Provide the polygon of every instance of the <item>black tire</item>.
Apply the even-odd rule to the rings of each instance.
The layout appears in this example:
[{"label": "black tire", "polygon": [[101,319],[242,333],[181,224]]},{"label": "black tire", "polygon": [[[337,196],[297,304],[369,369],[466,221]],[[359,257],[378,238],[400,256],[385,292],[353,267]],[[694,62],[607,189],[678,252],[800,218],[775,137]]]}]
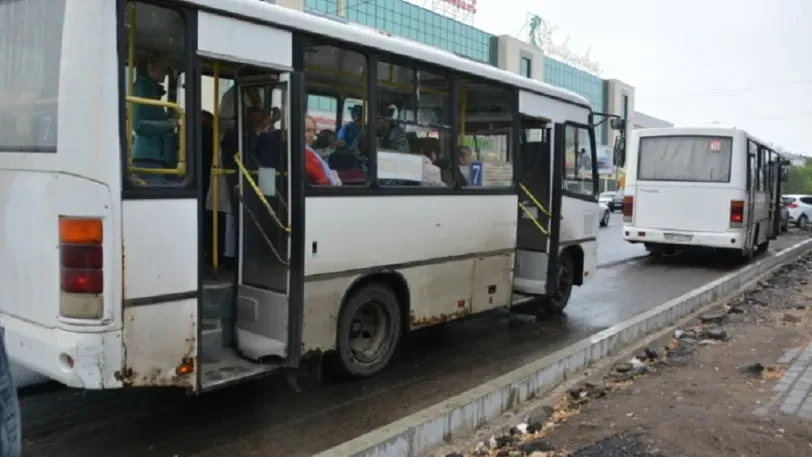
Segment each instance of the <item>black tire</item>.
[{"label": "black tire", "polygon": [[762,253],[767,251],[769,247],[770,241],[769,239],[768,239],[758,245],[757,250],[758,253]]},{"label": "black tire", "polygon": [[[347,300],[341,310],[338,321],[336,350],[340,367],[345,374],[354,377],[371,377],[385,369],[396,351],[402,332],[401,314],[396,294],[388,287],[378,283],[371,283],[354,292]],[[372,355],[360,355],[360,346],[364,344],[371,345]],[[372,314],[374,322],[375,331],[368,325]]]},{"label": "black tire", "polygon": [[575,264],[570,254],[566,250],[560,254],[558,261],[558,282],[556,296],[545,296],[542,301],[542,310],[551,314],[557,314],[563,312],[567,305],[573,288],[575,277]]},{"label": "black tire", "polygon": [[806,227],[808,223],[808,219],[806,215],[805,214],[801,214],[798,219],[797,224],[798,228],[806,228]]}]

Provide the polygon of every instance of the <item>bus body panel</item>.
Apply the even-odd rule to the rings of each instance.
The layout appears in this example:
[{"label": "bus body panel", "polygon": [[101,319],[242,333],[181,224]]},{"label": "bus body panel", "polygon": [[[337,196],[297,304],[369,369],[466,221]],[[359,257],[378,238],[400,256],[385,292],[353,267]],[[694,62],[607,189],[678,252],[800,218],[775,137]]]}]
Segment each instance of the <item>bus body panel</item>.
[{"label": "bus body panel", "polygon": [[731,232],[729,216],[731,200],[746,200],[747,195],[745,189],[736,189],[729,186],[706,185],[694,183],[656,182],[637,182],[634,188],[634,214],[633,218],[635,226],[650,229],[661,229],[694,232]]},{"label": "bus body panel", "polygon": [[365,269],[370,269],[421,262],[441,262],[457,256],[470,256],[514,249],[516,240],[517,195],[400,196],[362,197],[310,197],[306,198],[305,277]]},{"label": "bus body panel", "polygon": [[[8,286],[0,289],[0,311],[8,340],[7,349],[11,358],[29,368],[75,387],[99,388],[114,382],[113,373],[121,367],[120,329],[121,325],[120,261],[117,255],[119,222],[113,215],[113,200],[107,187],[99,183],[65,173],[21,170],[0,170],[0,199],[2,203],[3,222],[0,226],[0,248],[4,254],[4,261],[0,263],[0,275]],[[102,306],[101,318],[81,321],[59,317],[60,289],[60,254],[58,220],[61,215],[102,219],[103,229],[104,292],[100,295]],[[74,360],[75,368],[68,367],[66,356]]]},{"label": "bus body panel", "polygon": [[191,293],[197,290],[197,263],[194,259],[198,256],[197,203],[196,199],[150,199],[148,200],[124,200],[122,209],[123,225],[124,302],[127,307],[130,302],[152,301],[152,297],[168,296]]},{"label": "bus body panel", "polygon": [[597,232],[602,211],[596,201],[589,201],[563,195],[562,200],[559,242],[562,251],[569,247],[580,248],[583,252],[584,263],[583,267],[584,273],[583,278],[585,282],[593,277],[597,267]]},{"label": "bus body panel", "polygon": [[[304,297],[303,354],[335,349],[336,323],[341,307],[354,283],[372,273],[392,273],[402,278],[409,295],[409,328],[418,328],[510,304],[516,232],[517,195],[455,196],[341,197],[308,197],[305,206],[307,224]],[[494,293],[487,293],[490,286],[495,286]]]},{"label": "bus body panel", "polygon": [[194,378],[187,375],[178,376],[174,369],[186,362],[195,362],[197,343],[198,238],[197,221],[198,204],[196,199],[150,200],[124,200],[122,210],[123,217],[124,313],[124,349],[126,356],[126,366],[123,372],[127,385],[179,385],[193,387]]}]

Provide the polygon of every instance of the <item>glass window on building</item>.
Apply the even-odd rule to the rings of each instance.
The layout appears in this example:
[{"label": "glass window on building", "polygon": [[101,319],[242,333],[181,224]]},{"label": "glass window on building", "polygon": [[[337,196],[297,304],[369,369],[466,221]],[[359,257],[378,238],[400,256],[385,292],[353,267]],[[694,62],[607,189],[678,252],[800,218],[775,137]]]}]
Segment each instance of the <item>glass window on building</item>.
[{"label": "glass window on building", "polygon": [[[544,58],[544,81],[549,84],[574,92],[582,96],[588,100],[593,111],[600,112],[604,112],[604,81],[599,77],[590,73],[583,71],[564,63],[551,58]],[[604,129],[599,129],[595,131],[597,145],[604,145]]]},{"label": "glass window on building", "polygon": [[[345,19],[375,28],[389,33],[443,49],[475,61],[490,63],[490,44],[492,36],[475,28],[407,2],[403,0],[345,0]],[[305,11],[330,16],[339,16],[338,0],[305,0]]]},{"label": "glass window on building", "polygon": [[520,74],[528,78],[532,78],[532,62],[530,58],[524,57],[520,57]]}]

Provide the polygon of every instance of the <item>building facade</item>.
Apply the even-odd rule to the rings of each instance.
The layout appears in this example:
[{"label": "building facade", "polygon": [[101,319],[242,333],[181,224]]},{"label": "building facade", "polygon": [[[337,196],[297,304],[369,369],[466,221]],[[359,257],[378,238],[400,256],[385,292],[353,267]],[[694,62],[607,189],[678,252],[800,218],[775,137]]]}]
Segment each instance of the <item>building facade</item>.
[{"label": "building facade", "polygon": [[673,123],[645,114],[641,112],[634,112],[632,121],[632,125],[633,129],[658,128],[668,128],[675,127]]},{"label": "building facade", "polygon": [[[541,49],[526,42],[507,35],[495,36],[471,26],[434,12],[403,0],[263,0],[273,3],[342,21],[357,23],[387,33],[420,42],[452,52],[462,57],[491,65],[580,94],[589,101],[593,111],[618,115],[629,119],[634,111],[634,87],[617,80],[605,80],[596,75],[544,54]],[[310,107],[318,117],[318,113],[335,113],[335,107],[332,101],[312,96],[309,101]],[[595,133],[598,146],[611,146],[617,133],[608,128],[607,122]]]}]

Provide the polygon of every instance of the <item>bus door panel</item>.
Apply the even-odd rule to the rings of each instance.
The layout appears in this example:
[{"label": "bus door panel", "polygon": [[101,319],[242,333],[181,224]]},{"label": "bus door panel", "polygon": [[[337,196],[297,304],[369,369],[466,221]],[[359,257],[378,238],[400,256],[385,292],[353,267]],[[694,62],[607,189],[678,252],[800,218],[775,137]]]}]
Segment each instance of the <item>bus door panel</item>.
[{"label": "bus door panel", "polygon": [[235,332],[237,348],[243,357],[256,361],[272,358],[284,359],[287,355],[288,297],[290,247],[288,241],[290,220],[288,167],[289,155],[289,110],[287,73],[253,70],[236,82],[239,95],[238,151],[233,161],[237,172],[233,183],[238,227],[238,267]]},{"label": "bus door panel", "polygon": [[[597,237],[600,217],[602,212],[598,203],[598,191],[597,154],[593,129],[585,125],[569,122],[562,124],[556,124],[554,140],[554,164],[555,171],[553,184],[551,241],[548,278],[556,278],[558,258],[564,250],[574,246],[583,250],[583,260],[584,280],[591,278],[594,274],[597,263]],[[554,283],[548,280],[548,292],[553,293]],[[556,179],[561,183],[556,185]]]},{"label": "bus door panel", "polygon": [[514,290],[521,293],[536,295],[544,295],[548,259],[551,200],[552,153],[550,137],[551,129],[545,127],[542,120],[523,116],[521,137],[518,181],[520,185],[518,192],[519,203],[517,225]]},{"label": "bus door panel", "polygon": [[549,231],[551,164],[550,128],[524,129],[520,149],[521,157],[520,161],[521,165],[519,199],[525,209],[518,209],[519,215],[517,226],[517,248],[537,252],[547,252],[549,240],[548,235],[538,228],[537,223],[543,227],[545,231]]}]

